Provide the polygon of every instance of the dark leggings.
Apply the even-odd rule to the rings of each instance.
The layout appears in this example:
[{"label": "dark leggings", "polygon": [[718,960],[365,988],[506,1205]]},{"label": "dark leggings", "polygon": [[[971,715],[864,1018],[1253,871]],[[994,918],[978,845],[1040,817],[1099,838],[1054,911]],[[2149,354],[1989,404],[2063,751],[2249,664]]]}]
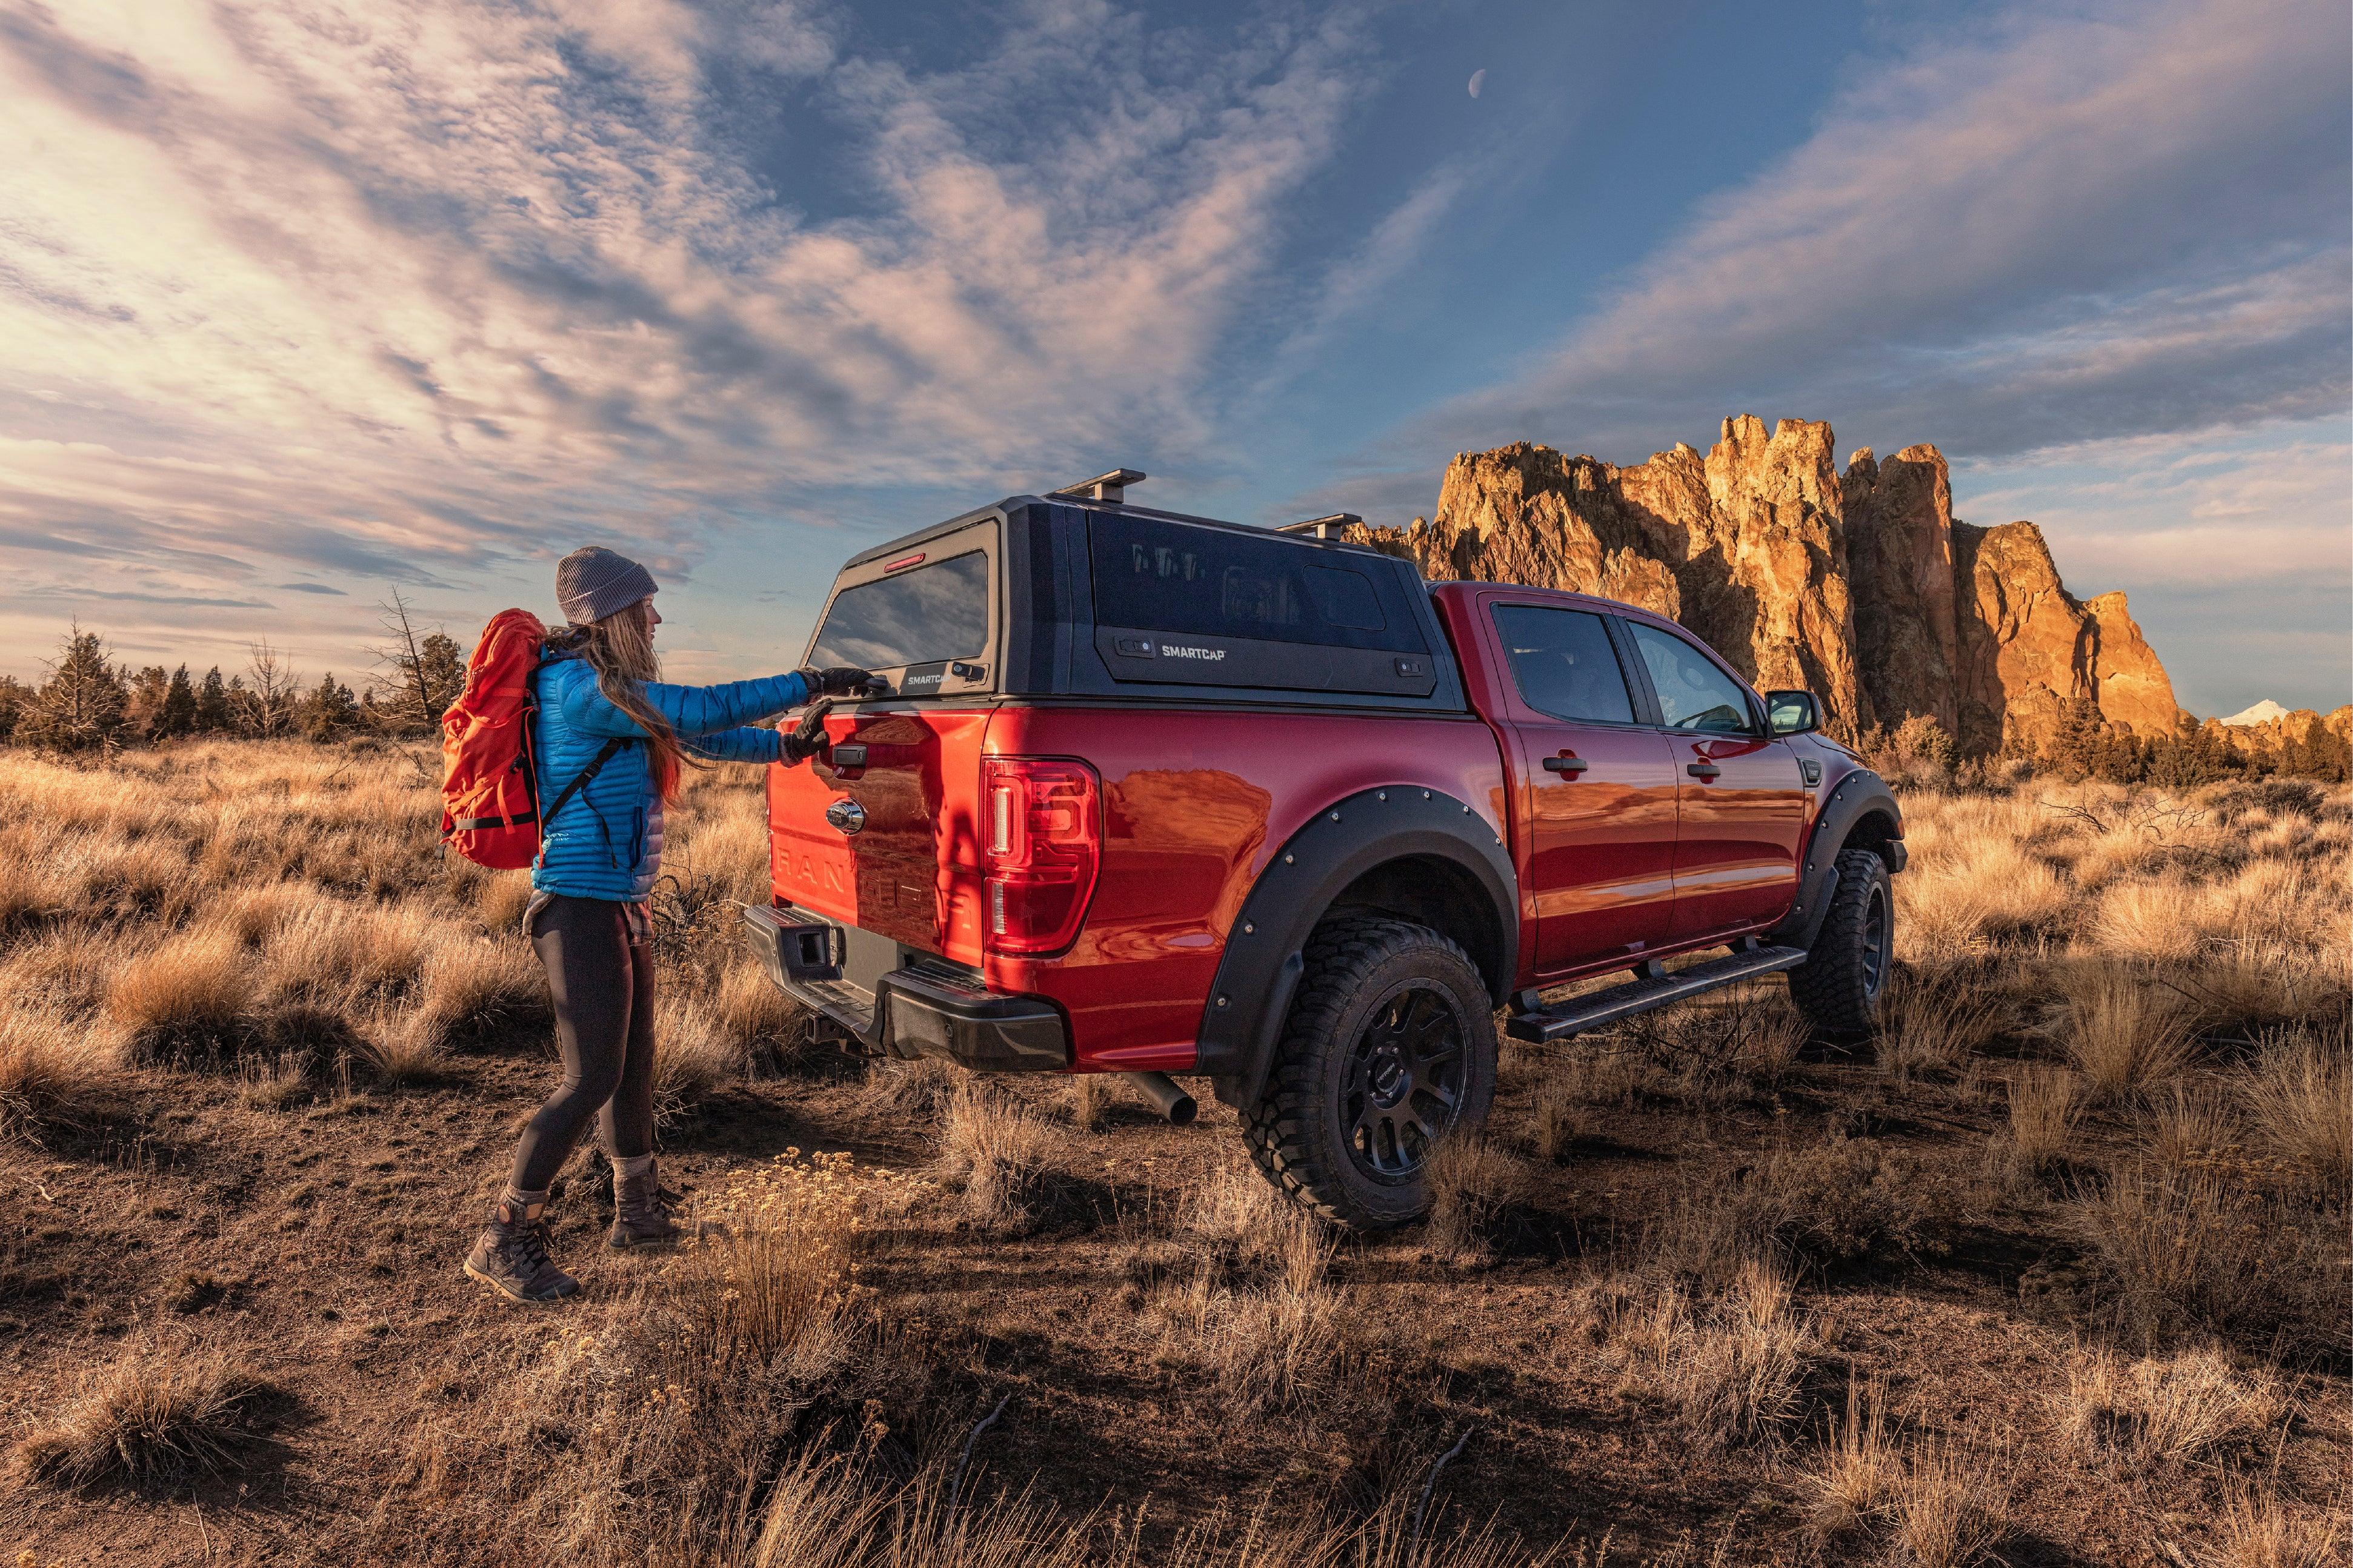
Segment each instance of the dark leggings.
[{"label": "dark leggings", "polygon": [[650,947],[632,937],[628,905],[609,900],[556,896],[539,910],[531,926],[532,938],[550,981],[565,1076],[561,1085],[527,1123],[516,1152],[511,1184],[517,1192],[544,1192],[574,1151],[591,1117],[600,1116],[604,1147],[616,1157],[641,1156],[652,1152],[655,982]]}]

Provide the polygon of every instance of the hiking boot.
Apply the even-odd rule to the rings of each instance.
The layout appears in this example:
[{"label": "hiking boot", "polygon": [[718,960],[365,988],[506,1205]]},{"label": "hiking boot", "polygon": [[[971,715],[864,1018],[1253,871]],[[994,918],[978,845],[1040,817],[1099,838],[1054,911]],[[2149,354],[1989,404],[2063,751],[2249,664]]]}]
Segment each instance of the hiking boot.
[{"label": "hiking boot", "polygon": [[625,1174],[617,1168],[615,1178],[616,1216],[607,1237],[607,1246],[617,1248],[671,1243],[679,1238],[682,1230],[670,1216],[669,1206],[678,1196],[659,1187],[656,1171],[649,1159],[644,1170],[637,1175]]},{"label": "hiking boot", "polygon": [[501,1202],[464,1263],[464,1272],[488,1285],[515,1302],[536,1306],[553,1305],[579,1293],[579,1282],[553,1263],[549,1254],[549,1227],[543,1210],[539,1219],[523,1218],[522,1209]]}]

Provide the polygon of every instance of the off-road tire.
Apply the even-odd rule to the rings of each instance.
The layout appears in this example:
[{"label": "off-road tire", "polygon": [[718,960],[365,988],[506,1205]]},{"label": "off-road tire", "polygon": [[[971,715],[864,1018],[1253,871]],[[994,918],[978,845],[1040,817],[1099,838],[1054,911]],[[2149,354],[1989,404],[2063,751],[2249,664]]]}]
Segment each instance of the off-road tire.
[{"label": "off-road tire", "polygon": [[1866,847],[1842,848],[1836,860],[1837,886],[1806,962],[1788,972],[1789,991],[1799,1012],[1820,1032],[1834,1038],[1855,1039],[1870,1036],[1875,1026],[1879,1001],[1885,990],[1893,966],[1894,908],[1889,875],[1880,857]]},{"label": "off-road tire", "polygon": [[1461,1068],[1450,1127],[1483,1123],[1493,1095],[1496,1053],[1493,1007],[1484,980],[1460,946],[1437,931],[1400,919],[1353,915],[1329,921],[1316,931],[1305,949],[1303,973],[1261,1098],[1241,1115],[1245,1141],[1261,1172],[1277,1188],[1335,1224],[1362,1232],[1410,1224],[1428,1212],[1430,1194],[1424,1166],[1386,1178],[1367,1169],[1352,1148],[1342,1106],[1351,1055],[1388,1006],[1410,990],[1430,993],[1436,1006],[1450,1008],[1461,1034]]}]

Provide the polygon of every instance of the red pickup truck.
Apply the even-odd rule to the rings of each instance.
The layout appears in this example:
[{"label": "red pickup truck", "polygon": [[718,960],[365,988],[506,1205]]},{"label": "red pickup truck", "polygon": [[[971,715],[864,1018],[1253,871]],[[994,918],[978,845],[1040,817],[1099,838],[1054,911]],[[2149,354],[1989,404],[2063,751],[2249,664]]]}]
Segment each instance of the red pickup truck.
[{"label": "red pickup truck", "polygon": [[[1786,970],[1796,1003],[1826,1032],[1867,1032],[1892,963],[1890,875],[1905,867],[1901,813],[1884,784],[1817,727],[1807,692],[1755,692],[1723,659],[1670,620],[1602,599],[1486,583],[1425,584],[1411,563],[1329,538],[1340,518],[1270,531],[1127,504],[1122,470],[1061,492],[1015,497],[856,556],[838,575],[804,662],[870,668],[884,689],[830,715],[826,754],[767,776],[774,902],[746,919],[771,976],[849,1047],[877,1054],[941,1056],[979,1071],[1124,1072],[1177,1121],[1193,1104],[1166,1074],[1203,1075],[1239,1113],[1254,1158],[1271,1181],[1338,1223],[1364,1229],[1409,1222],[1428,1207],[1425,1162],[1436,1139],[1482,1121],[1493,1091],[1499,1010],[1514,1037],[1552,1040],[1746,977]],[[1547,1005],[1545,991],[1616,971],[1624,984]],[[1665,960],[1728,949],[1670,971]]]}]

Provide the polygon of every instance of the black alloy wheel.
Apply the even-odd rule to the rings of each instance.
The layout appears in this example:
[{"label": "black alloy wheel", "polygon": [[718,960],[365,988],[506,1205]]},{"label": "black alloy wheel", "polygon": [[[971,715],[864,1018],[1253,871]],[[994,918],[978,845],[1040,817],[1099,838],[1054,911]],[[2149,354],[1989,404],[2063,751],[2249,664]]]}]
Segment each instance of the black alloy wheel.
[{"label": "black alloy wheel", "polygon": [[1380,1001],[1349,1052],[1344,1079],[1341,1110],[1352,1159],[1361,1171],[1377,1179],[1395,1181],[1413,1176],[1438,1139],[1451,1127],[1461,1101],[1464,1059],[1462,1032],[1448,997],[1426,983],[1408,979]]},{"label": "black alloy wheel", "polygon": [[1883,878],[1873,878],[1871,882],[1862,921],[1862,958],[1863,987],[1867,995],[1875,1001],[1884,988],[1891,960],[1893,924],[1888,887]]},{"label": "black alloy wheel", "polygon": [[1262,1090],[1242,1111],[1243,1133],[1260,1170],[1279,1188],[1332,1222],[1361,1232],[1388,1228],[1420,1219],[1430,1205],[1427,1158],[1433,1144],[1455,1128],[1475,1129],[1483,1122],[1493,1093],[1497,1047],[1489,984],[1459,944],[1439,931],[1393,916],[1367,912],[1335,915],[1316,930],[1303,952],[1304,971]]},{"label": "black alloy wheel", "polygon": [[1805,963],[1788,972],[1789,993],[1799,1010],[1819,1031],[1832,1038],[1852,1040],[1869,1037],[1876,1026],[1878,1004],[1892,974],[1894,919],[1889,877],[1883,860],[1869,847],[1841,848],[1835,862],[1839,878]]}]

